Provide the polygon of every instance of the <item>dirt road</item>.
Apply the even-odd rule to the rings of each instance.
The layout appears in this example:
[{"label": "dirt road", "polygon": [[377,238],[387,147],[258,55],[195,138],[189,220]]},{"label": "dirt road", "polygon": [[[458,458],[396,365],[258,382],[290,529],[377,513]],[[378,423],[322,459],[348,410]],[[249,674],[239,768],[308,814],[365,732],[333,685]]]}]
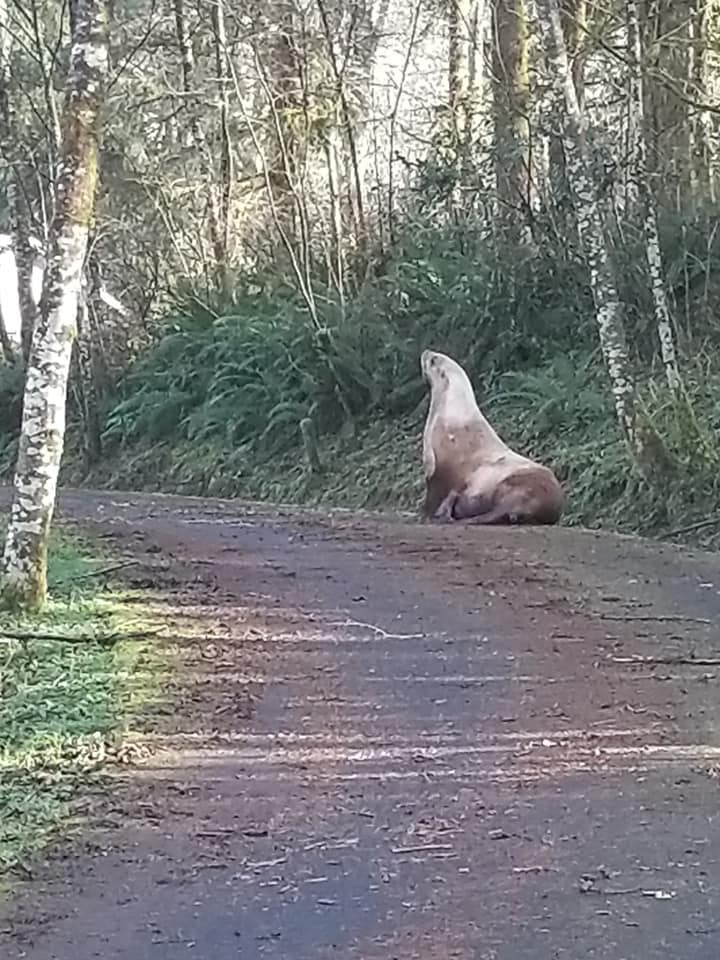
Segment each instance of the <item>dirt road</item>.
[{"label": "dirt road", "polygon": [[0,956],[36,960],[169,960],[173,958],[275,960],[451,960],[633,960],[717,958],[720,933],[720,665],[720,559],[638,540],[569,530],[459,530],[350,514],[314,515],[193,499],[81,492],[63,494],[60,518],[80,523],[139,560],[128,579],[164,599],[172,634],[183,651],[181,685],[170,715],[157,715],[146,740],[150,755],[118,781],[78,840],[55,848],[0,920]]}]

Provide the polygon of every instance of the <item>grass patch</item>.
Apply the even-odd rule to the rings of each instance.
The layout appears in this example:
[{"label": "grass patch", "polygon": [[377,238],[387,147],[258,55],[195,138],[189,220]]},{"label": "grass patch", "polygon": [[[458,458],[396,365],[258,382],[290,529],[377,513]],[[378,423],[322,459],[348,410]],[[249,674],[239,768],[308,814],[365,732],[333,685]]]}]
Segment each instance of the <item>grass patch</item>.
[{"label": "grass patch", "polygon": [[[19,864],[32,852],[39,849],[69,817],[81,787],[100,776],[103,765],[137,720],[137,706],[151,698],[159,667],[146,642],[121,640],[108,647],[92,641],[96,637],[143,632],[150,625],[140,619],[129,595],[115,592],[93,573],[108,563],[107,558],[98,558],[95,548],[74,536],[56,534],[52,539],[49,561],[50,601],[44,614],[27,620],[0,614],[0,873]],[[80,642],[46,639],[17,640],[3,635],[3,631],[85,638]]]}]

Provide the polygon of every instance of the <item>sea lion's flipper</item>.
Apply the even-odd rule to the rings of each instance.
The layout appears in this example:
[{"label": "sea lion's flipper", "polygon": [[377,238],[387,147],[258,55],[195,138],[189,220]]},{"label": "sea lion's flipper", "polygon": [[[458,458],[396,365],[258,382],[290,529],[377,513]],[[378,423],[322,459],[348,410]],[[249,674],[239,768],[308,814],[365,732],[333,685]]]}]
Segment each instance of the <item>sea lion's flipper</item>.
[{"label": "sea lion's flipper", "polygon": [[474,514],[463,519],[465,523],[474,525],[513,524],[523,522],[521,518],[517,518],[509,513],[506,505],[500,504],[480,514]]},{"label": "sea lion's flipper", "polygon": [[495,499],[494,495],[475,494],[469,496],[461,492],[456,498],[453,504],[452,513],[453,519],[458,520],[470,520],[493,511],[495,508]]}]

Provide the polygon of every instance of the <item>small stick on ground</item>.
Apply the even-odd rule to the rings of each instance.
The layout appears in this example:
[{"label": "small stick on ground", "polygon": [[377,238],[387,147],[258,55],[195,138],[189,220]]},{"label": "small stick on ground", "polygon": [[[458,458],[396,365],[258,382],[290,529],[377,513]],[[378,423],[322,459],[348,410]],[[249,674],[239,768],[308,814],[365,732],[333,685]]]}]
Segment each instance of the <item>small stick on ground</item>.
[{"label": "small stick on ground", "polygon": [[99,569],[89,571],[67,579],[59,581],[59,585],[63,585],[83,580],[106,575],[131,566],[138,565],[139,559],[126,559]]},{"label": "small stick on ground", "polygon": [[681,615],[622,615],[600,614],[600,619],[609,621],[626,622],[685,622],[711,625],[713,621],[708,618],[703,618]]},{"label": "small stick on ground", "polygon": [[665,665],[669,666],[676,665],[720,666],[720,657],[700,657],[664,656],[641,656],[640,655],[623,657],[613,656],[609,657],[609,661],[620,664],[629,664],[634,663],[646,665]]},{"label": "small stick on ground", "polygon": [[401,634],[391,633],[373,624],[351,619],[343,621],[334,621],[329,623],[330,626],[343,627],[354,627],[367,629],[376,633],[386,639],[423,639],[425,634]]},{"label": "small stick on ground", "polygon": [[117,633],[101,635],[74,635],[20,631],[15,631],[0,629],[0,640],[17,640],[25,642],[36,641],[64,642],[74,644],[94,643],[103,646],[111,646],[119,642],[127,640],[139,640],[147,638],[160,632],[159,630],[151,631],[141,631],[126,633]]},{"label": "small stick on ground", "polygon": [[426,852],[447,852],[453,850],[453,846],[449,844],[439,843],[431,843],[429,844],[404,847],[392,848],[391,852],[396,855],[410,854]]}]

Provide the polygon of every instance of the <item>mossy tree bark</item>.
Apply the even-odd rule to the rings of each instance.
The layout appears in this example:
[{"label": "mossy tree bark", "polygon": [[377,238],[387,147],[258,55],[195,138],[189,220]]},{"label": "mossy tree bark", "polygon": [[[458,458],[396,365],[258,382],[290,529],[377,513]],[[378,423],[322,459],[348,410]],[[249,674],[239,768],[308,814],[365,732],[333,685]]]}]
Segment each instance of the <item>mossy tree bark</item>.
[{"label": "mossy tree bark", "polygon": [[517,232],[524,235],[530,203],[530,126],[529,122],[530,102],[527,13],[525,0],[494,0],[492,12],[493,66],[496,168],[497,191],[502,210],[508,211],[507,223],[515,227],[522,225]]},{"label": "mossy tree bark", "polygon": [[47,592],[47,544],[55,503],[58,475],[64,441],[67,387],[73,341],[76,333],[81,277],[95,204],[98,154],[99,112],[103,98],[108,66],[107,12],[105,0],[79,0],[74,6],[72,44],[62,127],[63,141],[56,207],[50,232],[49,255],[40,312],[33,335],[25,387],[22,429],[15,478],[15,491],[3,557],[0,597],[7,606],[35,611],[43,607]]}]

